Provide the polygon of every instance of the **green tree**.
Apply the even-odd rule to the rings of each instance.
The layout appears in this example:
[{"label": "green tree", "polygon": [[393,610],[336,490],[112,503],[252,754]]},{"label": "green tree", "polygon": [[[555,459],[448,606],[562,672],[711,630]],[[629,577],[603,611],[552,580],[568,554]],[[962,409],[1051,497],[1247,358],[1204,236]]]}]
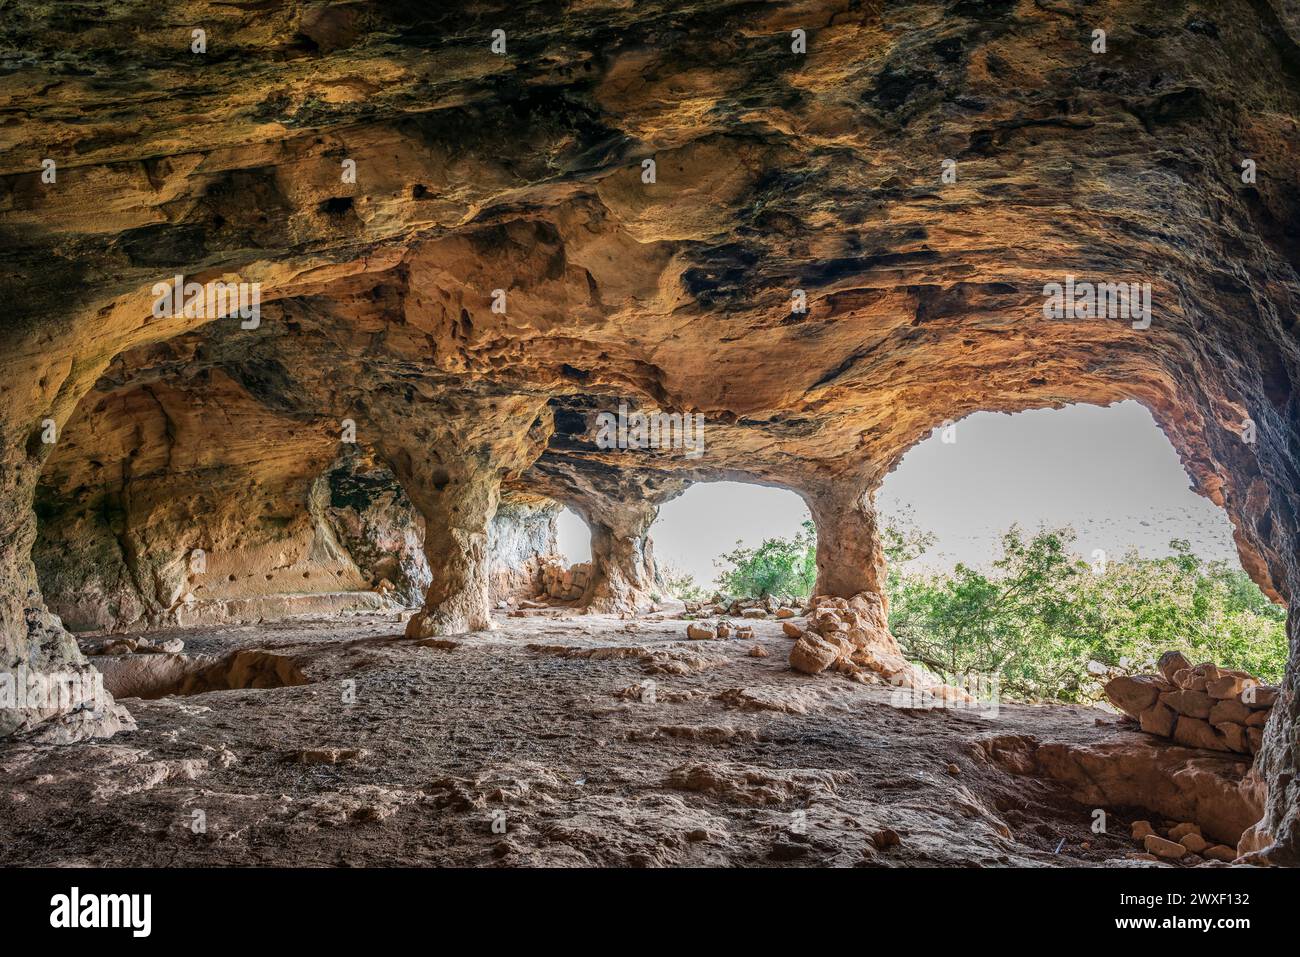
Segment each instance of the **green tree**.
[{"label": "green tree", "polygon": [[722,590],[734,596],[759,598],[773,596],[805,599],[810,595],[816,580],[816,540],[813,522],[807,521],[801,525],[801,532],[790,538],[769,538],[756,548],[747,548],[737,541],[737,547],[714,562],[721,570],[717,582]]},{"label": "green tree", "polygon": [[1076,538],[1072,529],[1041,529],[1028,539],[1014,526],[1002,538],[1002,554],[988,573],[960,564],[950,573],[890,571],[890,627],[907,654],[949,678],[972,672],[999,675],[1002,689],[1012,697],[1088,702],[1100,698],[1100,684],[1088,671],[1089,662],[1134,669],[1150,668],[1162,652],[1178,648],[1192,659],[1246,670],[1269,682],[1280,679],[1286,656],[1285,611],[1268,600],[1244,572],[1198,559],[1186,541],[1174,540],[1170,557],[1144,560],[1135,553],[1094,568],[1071,553]]}]

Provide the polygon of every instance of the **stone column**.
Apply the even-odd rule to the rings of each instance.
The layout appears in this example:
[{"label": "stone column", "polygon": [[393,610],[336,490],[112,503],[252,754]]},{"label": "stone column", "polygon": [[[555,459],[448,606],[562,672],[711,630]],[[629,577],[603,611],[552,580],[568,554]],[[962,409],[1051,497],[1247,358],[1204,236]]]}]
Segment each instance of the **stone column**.
[{"label": "stone column", "polygon": [[488,527],[496,511],[499,498],[500,477],[490,470],[474,471],[449,480],[439,488],[429,482],[427,473],[399,473],[399,478],[425,520],[424,551],[432,576],[423,607],[407,624],[407,637],[419,638],[491,629],[488,553]]},{"label": "stone column", "polygon": [[600,613],[634,612],[650,606],[658,578],[649,531],[658,513],[658,506],[644,501],[624,503],[602,499],[574,505],[591,529],[592,577],[582,601],[590,611]]},{"label": "stone column", "polygon": [[[59,618],[45,609],[30,552],[36,535],[36,519],[33,509],[34,492],[41,467],[53,446],[42,442],[42,421],[6,408],[2,420],[6,427],[0,443],[0,736],[29,732],[47,742],[62,743],[108,735],[135,725],[127,712],[93,682],[98,673],[84,660],[73,637],[63,627]],[[46,694],[33,694],[32,676],[45,686]]]},{"label": "stone column", "polygon": [[492,629],[490,595],[489,528],[497,509],[503,479],[529,466],[541,453],[553,427],[543,399],[523,396],[459,398],[452,402],[376,403],[370,411],[381,417],[380,423],[366,427],[375,430],[373,441],[425,521],[424,549],[432,579],[423,607],[408,623],[406,635],[414,639]]},{"label": "stone column", "polygon": [[814,594],[847,598],[864,591],[879,594],[886,606],[884,558],[872,493],[857,483],[828,483],[800,491],[811,511],[817,534],[817,579]]}]

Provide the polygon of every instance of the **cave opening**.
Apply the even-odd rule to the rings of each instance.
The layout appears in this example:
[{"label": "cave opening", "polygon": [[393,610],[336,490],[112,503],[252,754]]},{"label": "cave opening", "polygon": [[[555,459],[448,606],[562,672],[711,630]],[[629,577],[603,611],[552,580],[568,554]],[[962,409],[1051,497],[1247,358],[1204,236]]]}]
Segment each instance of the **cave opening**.
[{"label": "cave opening", "polygon": [[[695,482],[679,496],[661,505],[649,532],[665,596],[696,599],[718,591],[766,589],[806,599],[813,583],[803,556],[793,559],[795,552],[806,553],[811,542],[811,516],[805,502],[792,490],[766,485],[727,480]],[[781,543],[768,563],[756,554],[766,542]],[[732,584],[720,579],[729,576],[734,580]]]},{"label": "cave opening", "polygon": [[591,532],[585,521],[572,509],[566,506],[560,510],[556,520],[557,551],[568,566],[591,561]]},{"label": "cave opening", "polygon": [[1243,566],[1229,515],[1197,489],[1169,439],[1143,404],[1128,399],[1108,405],[1079,404],[1009,413],[980,412],[945,422],[904,454],[874,496],[888,569],[889,626],[906,654],[945,677],[989,671],[1009,696],[1027,700],[1074,701],[1109,706],[1104,688],[1108,678],[1137,671],[1155,671],[1162,655],[1172,651],[1273,684],[1282,679],[1287,647],[1285,606],[1269,597]]},{"label": "cave opening", "polygon": [[[222,21],[221,70],[122,70],[188,58],[177,30],[145,44],[131,8],[112,5],[90,34],[34,4],[14,81],[30,101],[12,126],[3,227],[9,349],[0,358],[0,646],[7,671],[85,672],[95,631],[110,650],[162,627],[217,657],[274,648],[302,662],[314,685],[230,699],[219,733],[195,708],[34,703],[0,708],[0,733],[74,745],[139,724],[138,744],[205,771],[209,793],[246,792],[260,755],[319,743],[367,753],[396,788],[339,794],[361,819],[411,834],[410,855],[463,863],[1103,863],[1135,852],[1126,808],[1147,799],[1166,854],[1186,823],[1262,863],[1300,862],[1299,664],[1281,674],[1286,602],[1300,589],[1295,316],[1297,191],[1295,3],[1267,0],[1230,15],[1173,5],[1109,5],[1094,48],[1077,19],[1033,4],[950,4],[942,11],[695,4],[637,17],[610,3],[498,25],[496,9],[406,24],[403,5],[244,5]],[[1020,427],[1118,401],[1152,419],[1141,448],[1160,455],[1125,473],[1092,434],[1062,444],[1059,426],[1026,440],[1033,460],[1022,466],[982,425],[1003,411]],[[997,729],[888,711],[890,684],[945,688],[963,670],[999,672],[1012,699]],[[63,848],[40,848],[70,817],[50,788],[0,828],[25,861],[82,858],[124,822],[94,806]],[[203,287],[257,289],[257,321],[149,307],[154,286],[181,276]],[[601,414],[700,416],[709,439],[690,450],[598,431]],[[281,861],[334,862],[314,823],[319,787],[285,778],[260,782],[296,803],[308,827],[276,837]],[[678,599],[673,516],[713,489],[731,493],[687,523],[697,536],[694,597]],[[448,839],[460,810],[492,805],[508,791],[512,832],[497,844]],[[784,814],[830,803],[868,825],[849,836],[812,814],[813,839],[786,840]],[[186,859],[257,862],[264,832],[240,825]],[[1207,510],[1200,539],[1160,504],[1190,479]],[[712,600],[720,555],[754,573],[729,601]],[[1105,807],[1125,823],[1124,841],[1091,833],[1079,809]],[[570,813],[586,794],[604,803],[602,834]],[[318,75],[351,77],[323,100],[309,92]],[[156,778],[158,807],[187,800],[176,784]],[[727,531],[725,509],[745,502],[745,529]],[[568,553],[568,527],[587,537],[586,561]],[[1091,712],[1096,684],[1123,716]],[[369,859],[396,862],[376,826]],[[640,805],[619,805],[635,766]],[[483,41],[509,26],[508,58]],[[208,766],[226,746],[254,760]],[[896,528],[904,500],[922,538]],[[1051,774],[1075,803],[1043,797]],[[349,703],[331,692],[350,680],[364,693]],[[156,861],[176,851],[129,842]]]}]

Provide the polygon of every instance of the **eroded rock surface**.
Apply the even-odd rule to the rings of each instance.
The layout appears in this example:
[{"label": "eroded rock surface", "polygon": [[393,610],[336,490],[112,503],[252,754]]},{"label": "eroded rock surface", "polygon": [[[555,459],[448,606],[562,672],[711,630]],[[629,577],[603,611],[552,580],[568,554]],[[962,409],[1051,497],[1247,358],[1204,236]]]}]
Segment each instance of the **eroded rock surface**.
[{"label": "eroded rock surface", "polygon": [[[1132,823],[1146,819],[1162,829],[1197,820],[1209,835],[1243,825],[1245,802],[1229,802],[1234,762],[1163,745],[1084,708],[1003,706],[996,715],[968,709],[895,708],[892,688],[861,684],[839,674],[803,676],[785,663],[786,638],[776,620],[754,620],[752,639],[683,640],[680,620],[667,616],[634,619],[570,615],[503,618],[495,631],[411,643],[400,615],[183,630],[185,649],[215,680],[147,700],[127,698],[139,728],[75,747],[11,743],[0,749],[0,864],[266,865],[953,866],[1113,866],[1130,863]],[[287,668],[308,682],[255,680]],[[1093,811],[1108,812],[1108,833],[1092,834]],[[1198,769],[1197,788],[1177,786],[1189,766]],[[131,654],[124,659],[166,662],[167,654]],[[1146,791],[1176,802],[1153,808]]]},{"label": "eroded rock surface", "polygon": [[[656,506],[693,481],[729,478],[793,488],[807,500],[819,526],[819,593],[844,597],[881,588],[872,492],[908,448],[935,427],[971,412],[1137,399],[1153,411],[1201,492],[1229,512],[1246,569],[1274,596],[1300,595],[1300,432],[1295,401],[1300,144],[1300,11],[1281,0],[1230,0],[1212,5],[1113,3],[1105,9],[1007,2],[749,4],[730,2],[230,5],[217,8],[136,0],[92,8],[32,1],[11,6],[2,25],[0,224],[6,348],[0,359],[0,636],[6,669],[78,670],[87,667],[50,605],[87,624],[153,620],[182,600],[197,529],[210,534],[209,567],[253,569],[360,587],[371,570],[310,516],[306,494],[336,459],[344,429],[393,475],[425,527],[421,546],[430,577],[411,636],[433,637],[492,625],[491,525],[506,492],[528,491],[580,508],[594,535],[587,605],[620,612],[644,606],[655,573],[647,530]],[[1257,758],[1268,793],[1260,844],[1271,861],[1300,863],[1295,734],[1300,711],[1294,655]],[[598,447],[595,417],[623,403],[706,417],[705,454]],[[1153,320],[1046,318],[1042,289],[1066,280],[1150,282]],[[261,314],[254,327],[228,315],[154,314],[155,285],[173,278],[260,284]],[[409,796],[363,792],[332,808],[299,809],[305,826],[404,809]],[[80,702],[0,714],[0,733],[91,716]],[[52,549],[43,596],[31,547],[44,534]],[[191,52],[191,29],[206,29],[206,53]],[[401,584],[419,583],[419,561],[408,559]],[[508,34],[504,55],[489,49],[493,29]],[[1108,30],[1106,53],[1090,49],[1098,25]],[[807,52],[792,52],[792,30],[806,30]]]}]

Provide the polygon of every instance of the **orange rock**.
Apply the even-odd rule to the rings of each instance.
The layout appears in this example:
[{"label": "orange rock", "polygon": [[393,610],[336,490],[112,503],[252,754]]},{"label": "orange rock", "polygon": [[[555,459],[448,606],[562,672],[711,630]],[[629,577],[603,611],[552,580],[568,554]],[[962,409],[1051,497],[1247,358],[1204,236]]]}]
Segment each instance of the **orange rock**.
[{"label": "orange rock", "polygon": [[1181,844],[1161,837],[1155,833],[1146,835],[1143,841],[1145,850],[1158,857],[1176,860],[1182,858],[1187,852],[1185,847]]},{"label": "orange rock", "polygon": [[1183,716],[1178,719],[1174,729],[1173,739],[1179,743],[1191,747],[1222,751],[1229,750],[1227,744],[1208,722],[1200,719],[1187,716]]},{"label": "orange rock", "polygon": [[1169,684],[1159,677],[1148,675],[1123,676],[1112,679],[1104,686],[1104,691],[1109,700],[1120,710],[1134,718],[1139,717],[1140,713],[1155,704],[1161,692],[1170,690]]},{"label": "orange rock", "polygon": [[1158,702],[1151,707],[1142,712],[1139,718],[1139,725],[1143,731],[1165,737],[1171,736],[1176,718],[1176,714],[1172,709]]},{"label": "orange rock", "polygon": [[1168,682],[1175,683],[1174,677],[1177,672],[1184,669],[1191,670],[1191,664],[1183,654],[1177,651],[1170,651],[1163,654],[1156,665],[1159,671]]},{"label": "orange rock", "polygon": [[1214,680],[1207,683],[1206,692],[1210,697],[1217,699],[1224,699],[1239,698],[1245,688],[1256,683],[1253,678],[1243,677],[1239,674],[1227,673]]},{"label": "orange rock", "polygon": [[791,650],[789,659],[791,667],[798,671],[809,674],[819,674],[842,656],[840,651],[836,646],[808,632],[796,642]]},{"label": "orange rock", "polygon": [[1213,699],[1205,692],[1185,690],[1180,690],[1159,695],[1160,702],[1176,711],[1181,715],[1202,719],[1208,719],[1214,703]]},{"label": "orange rock", "polygon": [[1216,725],[1222,722],[1234,722],[1238,724],[1245,724],[1251,715],[1251,709],[1236,698],[1216,700],[1212,708],[1207,720]]}]

